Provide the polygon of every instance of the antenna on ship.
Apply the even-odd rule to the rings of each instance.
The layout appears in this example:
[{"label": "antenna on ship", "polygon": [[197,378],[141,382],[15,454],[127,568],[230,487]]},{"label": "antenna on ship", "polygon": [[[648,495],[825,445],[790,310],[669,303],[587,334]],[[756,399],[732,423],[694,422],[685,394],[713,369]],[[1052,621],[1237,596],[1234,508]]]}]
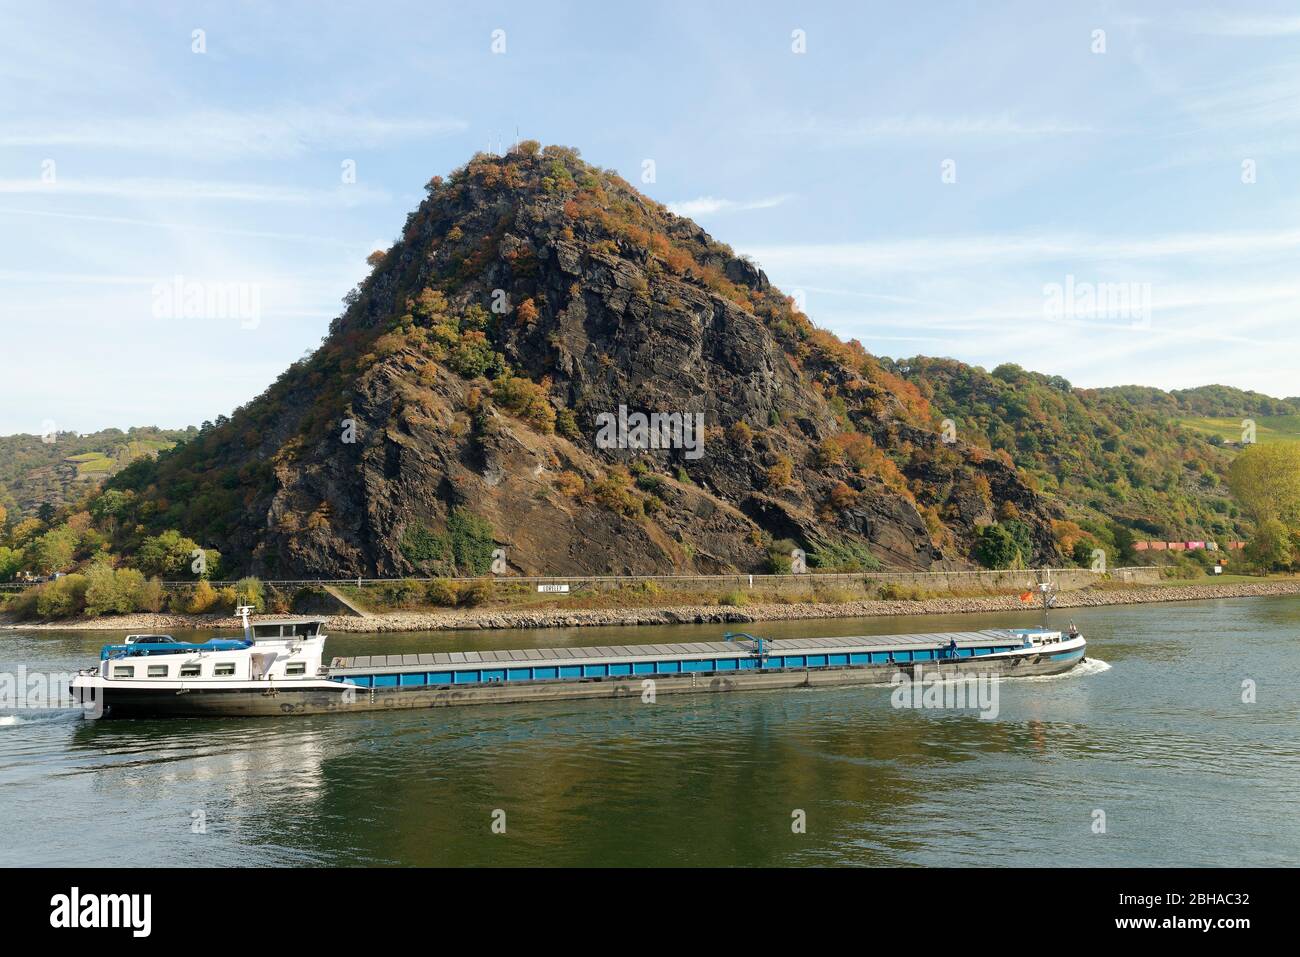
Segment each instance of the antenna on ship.
[{"label": "antenna on ship", "polygon": [[1050,569],[1043,569],[1043,579],[1039,585],[1042,603],[1043,618],[1042,625],[1042,631],[1048,630],[1048,624],[1049,610],[1054,603],[1051,593],[1052,589],[1050,577]]}]

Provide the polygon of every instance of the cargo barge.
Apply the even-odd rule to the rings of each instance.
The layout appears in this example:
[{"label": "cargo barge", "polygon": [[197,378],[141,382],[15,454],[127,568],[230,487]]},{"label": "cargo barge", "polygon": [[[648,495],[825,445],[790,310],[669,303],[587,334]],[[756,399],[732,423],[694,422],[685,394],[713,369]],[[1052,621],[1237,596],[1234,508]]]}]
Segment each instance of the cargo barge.
[{"label": "cargo barge", "polygon": [[324,619],[305,618],[249,623],[248,609],[243,609],[245,637],[184,644],[164,635],[130,636],[124,644],[104,647],[98,666],[78,673],[71,684],[74,698],[90,718],[304,715],[569,699],[634,698],[656,695],[894,683],[900,676],[1011,677],[1058,674],[1084,661],[1087,642],[1077,630],[1013,629],[927,634],[771,640],[746,634],[727,634],[713,642],[338,657],[324,663]]}]

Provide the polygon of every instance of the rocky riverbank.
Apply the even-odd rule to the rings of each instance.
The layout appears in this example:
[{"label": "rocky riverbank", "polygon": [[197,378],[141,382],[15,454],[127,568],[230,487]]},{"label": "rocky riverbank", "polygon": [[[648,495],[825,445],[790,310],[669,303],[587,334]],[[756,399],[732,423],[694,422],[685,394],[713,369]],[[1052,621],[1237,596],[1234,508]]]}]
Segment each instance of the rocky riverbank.
[{"label": "rocky riverbank", "polygon": [[[394,612],[364,617],[331,616],[327,630],[336,633],[376,633],[400,631],[441,631],[461,629],[503,629],[707,623],[732,624],[782,620],[970,613],[1027,610],[1016,595],[979,597],[949,597],[920,600],[868,600],[839,603],[758,603],[742,606],[698,605],[633,608],[516,610],[488,608],[422,612]],[[1300,594],[1300,579],[1227,584],[1171,585],[1126,588],[1086,589],[1059,593],[1056,609],[1130,604]],[[237,630],[242,626],[238,618],[220,616],[139,614],[133,615],[39,623],[0,622],[0,627],[30,630],[98,630],[124,632],[162,632],[192,630]]]}]

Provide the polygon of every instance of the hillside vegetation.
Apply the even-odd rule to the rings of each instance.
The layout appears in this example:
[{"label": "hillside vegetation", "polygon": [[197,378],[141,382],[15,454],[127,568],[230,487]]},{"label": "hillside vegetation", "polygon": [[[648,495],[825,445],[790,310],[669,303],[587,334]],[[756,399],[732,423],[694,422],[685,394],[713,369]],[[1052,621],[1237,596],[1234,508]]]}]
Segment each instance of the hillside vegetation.
[{"label": "hillside vegetation", "polygon": [[[1220,538],[1244,535],[1243,517],[1224,483],[1234,453],[1176,420],[1244,405],[1257,415],[1293,414],[1287,402],[1216,386],[1174,394],[1136,387],[1089,390],[1008,364],[988,371],[944,358],[883,359],[814,326],[757,266],[609,172],[589,166],[571,149],[525,142],[504,156],[479,155],[445,179],[435,176],[392,247],[370,255],[371,275],[351,293],[318,350],[287,369],[265,393],[154,458],[141,458],[113,475],[104,489],[35,524],[11,522],[5,538],[11,565],[49,572],[103,559],[150,574],[205,575],[296,577],[694,572],[901,568],[930,569],[1086,562],[1098,546],[1115,562],[1132,560],[1133,537]],[[640,414],[678,417],[672,442],[606,441],[610,424]],[[66,465],[94,473],[101,461],[87,458]],[[180,561],[185,552],[212,556],[211,564]]]},{"label": "hillside vegetation", "polygon": [[1067,519],[1102,534],[1100,526],[1117,524],[1132,530],[1139,538],[1194,539],[1225,539],[1241,535],[1240,512],[1225,483],[1231,454],[1196,432],[1178,427],[1176,415],[1185,407],[1157,390],[1127,388],[1091,390],[1076,389],[1064,378],[1033,373],[1008,363],[989,372],[951,360],[918,358],[901,363],[933,405],[953,420],[958,435],[977,445],[1006,453],[1036,488],[1056,501]]},{"label": "hillside vegetation", "polygon": [[47,436],[24,434],[0,436],[0,504],[6,508],[12,521],[34,516],[46,505],[48,515],[66,508],[97,487],[105,479],[139,458],[150,457],[173,446],[196,431],[148,428],[108,429],[85,435],[61,431]]}]

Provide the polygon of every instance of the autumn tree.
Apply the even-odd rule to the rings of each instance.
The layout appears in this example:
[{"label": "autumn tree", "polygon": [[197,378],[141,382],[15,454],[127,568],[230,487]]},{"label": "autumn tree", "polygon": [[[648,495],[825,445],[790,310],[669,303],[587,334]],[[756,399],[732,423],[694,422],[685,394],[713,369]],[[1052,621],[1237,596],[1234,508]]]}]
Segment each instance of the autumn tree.
[{"label": "autumn tree", "polygon": [[531,297],[522,301],[517,308],[516,313],[517,322],[521,325],[528,325],[537,321],[538,315],[538,310],[534,301]]},{"label": "autumn tree", "polygon": [[835,483],[829,494],[829,500],[832,507],[839,510],[851,509],[857,502],[860,494],[844,482],[840,481]]},{"label": "autumn tree", "polygon": [[766,483],[769,488],[777,490],[790,486],[793,481],[793,461],[787,456],[783,454],[777,456],[777,461],[766,470]]},{"label": "autumn tree", "polygon": [[737,447],[744,448],[748,448],[752,445],[753,431],[743,420],[738,420],[727,429],[727,436],[730,443]]}]

